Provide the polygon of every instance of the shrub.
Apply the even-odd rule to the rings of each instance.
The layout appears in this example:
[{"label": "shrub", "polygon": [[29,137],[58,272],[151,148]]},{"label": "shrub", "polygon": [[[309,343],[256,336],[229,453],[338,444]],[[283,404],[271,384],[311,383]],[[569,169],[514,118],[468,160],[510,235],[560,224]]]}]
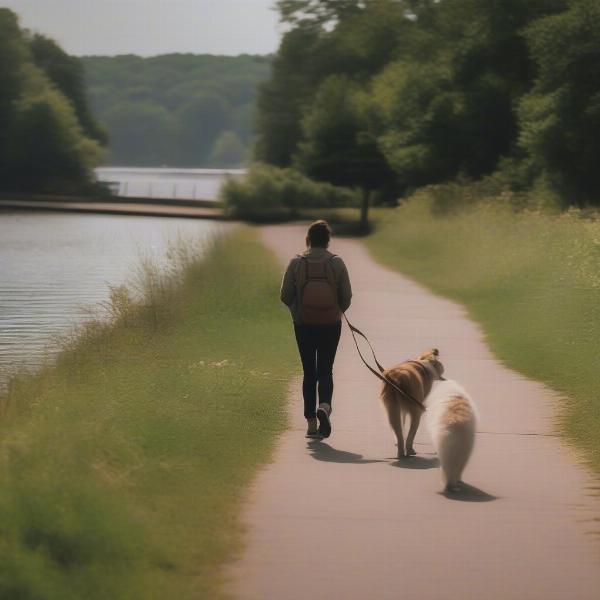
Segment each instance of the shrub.
[{"label": "shrub", "polygon": [[511,159],[501,160],[500,168],[492,174],[477,181],[462,177],[450,182],[426,186],[417,190],[410,198],[426,198],[431,204],[431,211],[435,216],[454,215],[466,210],[470,210],[479,204],[495,204],[515,211],[528,210],[541,211],[550,214],[561,212],[566,206],[565,198],[544,173],[539,173],[526,161],[517,162]]},{"label": "shrub", "polygon": [[282,220],[296,217],[301,208],[324,208],[358,206],[359,200],[357,192],[350,189],[313,181],[295,170],[287,168],[280,168],[264,165],[254,165],[244,179],[229,178],[221,188],[221,199],[224,203],[229,214],[234,217],[253,221]]}]

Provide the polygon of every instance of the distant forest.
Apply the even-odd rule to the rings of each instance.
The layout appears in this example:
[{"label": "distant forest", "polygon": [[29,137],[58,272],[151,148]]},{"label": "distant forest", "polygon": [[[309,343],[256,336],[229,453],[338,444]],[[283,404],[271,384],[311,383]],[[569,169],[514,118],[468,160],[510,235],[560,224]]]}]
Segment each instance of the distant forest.
[{"label": "distant forest", "polygon": [[254,115],[258,84],[269,78],[271,65],[271,57],[244,55],[235,57],[182,54],[172,54],[149,58],[128,55],[113,57],[85,57],[80,60],[84,67],[88,94],[94,116],[108,132],[109,144],[105,164],[129,166],[233,167],[244,164],[252,153]]}]

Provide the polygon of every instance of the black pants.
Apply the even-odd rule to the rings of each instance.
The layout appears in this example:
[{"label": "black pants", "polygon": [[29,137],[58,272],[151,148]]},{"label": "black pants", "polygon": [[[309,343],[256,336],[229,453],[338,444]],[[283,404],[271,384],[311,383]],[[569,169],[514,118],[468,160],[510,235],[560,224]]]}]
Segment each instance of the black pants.
[{"label": "black pants", "polygon": [[304,413],[305,418],[315,418],[317,405],[317,386],[319,402],[331,404],[333,388],[332,368],[339,341],[341,330],[341,321],[331,325],[302,325],[294,324],[294,328],[304,373],[303,383]]}]

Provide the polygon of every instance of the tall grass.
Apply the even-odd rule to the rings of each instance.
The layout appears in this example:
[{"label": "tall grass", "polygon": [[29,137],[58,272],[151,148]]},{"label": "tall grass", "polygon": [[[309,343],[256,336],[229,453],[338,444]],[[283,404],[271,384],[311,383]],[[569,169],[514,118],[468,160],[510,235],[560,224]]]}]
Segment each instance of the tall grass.
[{"label": "tall grass", "polygon": [[244,490],[258,464],[267,460],[275,437],[285,425],[285,391],[295,358],[287,317],[278,300],[279,269],[248,227],[214,241],[202,259],[184,245],[175,252],[173,269],[160,273],[146,263],[133,289],[114,288],[105,318],[88,323],[65,347],[56,364],[38,373],[15,378],[2,400],[3,412],[0,422],[0,598],[80,599],[85,598],[217,598],[220,594],[220,565],[237,550],[241,533],[237,515]]},{"label": "tall grass", "polygon": [[380,215],[379,229],[366,243],[376,258],[424,283],[434,291],[463,303],[475,320],[481,323],[493,350],[507,364],[526,375],[545,382],[564,394],[566,404],[560,429],[585,452],[585,456],[600,474],[600,379],[597,372],[600,331],[600,221],[575,210],[556,215],[533,210],[515,210],[512,198],[495,198],[493,202],[476,203],[468,202],[455,211],[444,199],[444,186],[419,192],[401,207]]}]

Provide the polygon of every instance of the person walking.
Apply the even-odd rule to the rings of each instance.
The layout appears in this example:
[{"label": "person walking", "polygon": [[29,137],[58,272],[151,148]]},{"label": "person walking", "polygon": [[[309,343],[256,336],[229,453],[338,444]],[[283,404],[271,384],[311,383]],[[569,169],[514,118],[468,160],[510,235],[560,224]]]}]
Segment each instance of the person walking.
[{"label": "person walking", "polygon": [[[307,250],[290,261],[283,277],[280,295],[281,301],[289,307],[293,322],[295,335],[304,372],[302,389],[304,401],[304,416],[307,421],[306,437],[318,439],[328,437],[331,433],[331,419],[333,384],[332,369],[340,337],[342,313],[349,308],[352,296],[351,284],[345,263],[340,257],[327,251],[332,233],[327,221],[320,220],[310,224],[306,239]],[[317,407],[317,392],[319,402]]]}]

